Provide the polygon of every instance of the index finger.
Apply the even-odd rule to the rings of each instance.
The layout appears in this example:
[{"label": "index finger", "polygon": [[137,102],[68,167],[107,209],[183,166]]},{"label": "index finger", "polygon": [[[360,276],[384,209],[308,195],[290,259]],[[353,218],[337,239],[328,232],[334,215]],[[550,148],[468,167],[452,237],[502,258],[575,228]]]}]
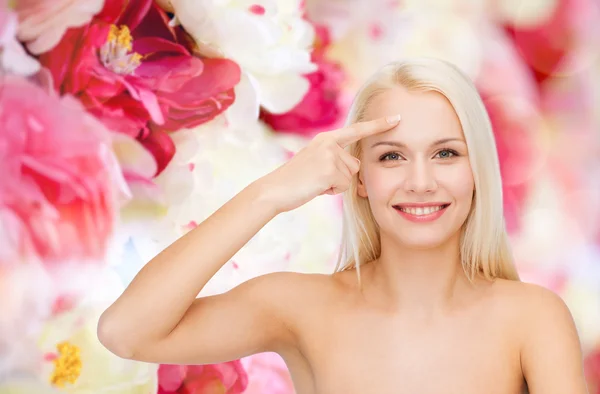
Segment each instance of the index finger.
[{"label": "index finger", "polygon": [[401,115],[393,115],[369,121],[355,123],[345,128],[337,130],[334,137],[339,145],[343,148],[350,144],[372,135],[389,130],[397,125],[401,119]]}]

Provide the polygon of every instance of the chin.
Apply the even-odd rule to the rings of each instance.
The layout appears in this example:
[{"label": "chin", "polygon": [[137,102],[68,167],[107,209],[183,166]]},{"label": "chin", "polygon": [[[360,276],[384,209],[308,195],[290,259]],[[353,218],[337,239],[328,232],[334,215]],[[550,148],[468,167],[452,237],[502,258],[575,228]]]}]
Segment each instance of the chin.
[{"label": "chin", "polygon": [[421,250],[434,249],[439,247],[449,242],[453,238],[452,234],[422,234],[421,236],[413,233],[413,234],[401,236],[401,235],[397,237],[399,243],[411,249]]},{"label": "chin", "polygon": [[393,240],[393,242],[401,245],[410,249],[421,250],[434,249],[459,239],[460,235],[460,228],[454,229],[453,226],[429,226],[420,228],[411,226],[405,226],[401,228],[397,227],[387,231],[387,238]]}]

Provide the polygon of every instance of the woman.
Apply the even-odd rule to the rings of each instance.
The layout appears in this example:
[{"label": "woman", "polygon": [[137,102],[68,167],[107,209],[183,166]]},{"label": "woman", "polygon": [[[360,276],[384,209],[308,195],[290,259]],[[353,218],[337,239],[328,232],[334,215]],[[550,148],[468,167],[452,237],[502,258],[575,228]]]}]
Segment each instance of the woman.
[{"label": "woman", "polygon": [[[518,394],[528,386],[532,394],[586,394],[579,340],[570,312],[558,296],[540,287],[520,282],[512,261],[503,222],[500,172],[494,139],[487,113],[472,83],[456,67],[439,60],[422,58],[387,65],[368,81],[356,97],[345,128],[318,135],[287,163],[249,185],[200,225],[166,249],[144,267],[117,301],[104,312],[97,327],[100,340],[108,349],[121,357],[156,363],[202,364],[223,362],[267,350],[279,353],[287,363],[298,394],[405,393]],[[196,298],[203,286],[245,243],[276,215],[296,208],[324,193],[345,195],[344,239],[339,268],[331,275],[280,272],[254,278],[222,295]]]}]

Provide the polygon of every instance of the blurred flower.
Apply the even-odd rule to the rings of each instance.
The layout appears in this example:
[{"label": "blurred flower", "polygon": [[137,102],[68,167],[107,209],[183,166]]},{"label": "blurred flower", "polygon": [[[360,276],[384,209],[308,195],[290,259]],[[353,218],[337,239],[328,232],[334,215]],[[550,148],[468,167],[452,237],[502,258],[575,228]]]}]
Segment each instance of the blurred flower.
[{"label": "blurred flower", "polygon": [[98,13],[103,7],[105,0],[18,0],[15,4],[20,21],[17,36],[20,41],[25,42],[28,50],[33,54],[38,55],[51,49],[56,46],[67,30],[74,27],[80,27],[88,23],[94,15]]},{"label": "blurred flower", "polygon": [[[14,376],[14,372],[19,371],[22,377],[24,371],[34,370],[39,364],[39,356],[32,333],[39,332],[42,322],[50,316],[52,300],[57,296],[48,271],[40,263],[30,263],[28,264],[0,265],[0,355],[0,376],[7,377]],[[2,390],[4,381],[0,378],[0,393],[4,393]],[[0,232],[0,239],[4,239],[5,235]],[[29,393],[39,391],[25,391]]]},{"label": "blurred flower", "polygon": [[157,173],[161,172],[172,158],[175,149],[168,132],[195,126],[208,121],[229,107],[234,99],[233,87],[240,81],[240,71],[236,64],[226,59],[201,59],[192,55],[184,45],[186,37],[181,30],[169,27],[166,13],[150,0],[127,2],[123,0],[114,0],[106,3],[105,8],[86,26],[68,31],[60,43],[51,51],[41,55],[40,62],[51,70],[59,91],[76,95],[90,112],[97,116],[111,130],[124,133],[137,138],[154,156],[158,164]]},{"label": "blurred flower", "polygon": [[282,114],[273,114],[265,110],[260,117],[275,130],[281,132],[290,132],[308,136],[311,136],[318,132],[323,131],[331,127],[339,121],[342,115],[338,98],[344,78],[344,74],[340,65],[327,60],[325,56],[326,49],[330,42],[328,29],[323,26],[316,26],[317,40],[312,56],[314,62],[318,65],[318,70],[305,76],[310,83],[310,89],[300,102],[291,110]]},{"label": "blurred flower", "polygon": [[243,393],[247,387],[248,381],[247,374],[239,360],[217,364],[197,365],[160,365],[158,372],[159,385],[158,394],[200,394],[209,393],[236,394]]},{"label": "blurred flower", "polygon": [[120,358],[107,350],[98,340],[96,330],[99,317],[105,305],[95,304],[88,304],[55,316],[46,322],[36,341],[42,354],[41,378],[64,393],[98,393],[122,394],[141,393],[148,394],[157,392],[158,386],[157,365]]},{"label": "blurred flower", "polygon": [[118,196],[117,191],[127,192],[111,149],[110,135],[103,125],[87,113],[76,100],[68,96],[59,99],[31,82],[16,76],[5,76],[0,81],[0,163],[0,234],[0,263],[15,264],[23,259],[42,258],[46,265],[70,259],[89,259],[101,261],[109,237],[113,229]]},{"label": "blurred flower", "polygon": [[265,393],[274,394],[289,394],[294,393],[294,386],[290,374],[286,365],[282,358],[277,353],[262,353],[243,358],[242,362],[247,371],[249,384],[244,394],[261,394]]},{"label": "blurred flower", "polygon": [[260,105],[272,113],[283,113],[292,109],[304,96],[309,89],[309,83],[303,75],[315,71],[317,67],[311,62],[310,53],[314,38],[314,30],[310,23],[303,19],[301,2],[297,0],[218,1],[204,0],[169,0],[168,3],[173,7],[176,19],[195,40],[200,51],[215,57],[217,53],[238,63],[242,69],[246,82],[236,88],[236,96],[253,96],[252,104],[242,109],[234,106],[234,113],[229,113],[235,122],[235,116],[244,117],[249,121],[258,118]]},{"label": "blurred flower", "polygon": [[478,31],[483,48],[481,68],[475,82],[488,112],[493,128],[499,157],[502,180],[506,224],[509,231],[515,231],[519,228],[524,206],[532,181],[541,168],[542,159],[540,149],[535,146],[541,132],[540,100],[532,74],[520,58],[511,41],[503,31],[493,26],[482,27]]},{"label": "blurred flower", "polygon": [[596,49],[600,43],[600,25],[598,21],[600,11],[598,2],[593,0],[558,0],[542,2],[524,2],[517,6],[509,2],[499,1],[496,5],[500,16],[525,62],[533,71],[538,82],[543,82],[550,76],[568,73],[575,73],[597,61],[598,53]]},{"label": "blurred flower", "polygon": [[[131,245],[142,261],[148,261],[170,244],[195,227],[251,182],[271,171],[289,159],[289,152],[263,122],[256,121],[238,129],[231,126],[222,116],[196,128],[174,133],[173,138],[177,147],[177,152],[171,164],[155,180],[164,194],[164,203],[154,206],[153,215],[147,215],[130,231]],[[332,272],[339,247],[340,221],[339,196],[321,196],[293,211],[279,215],[271,221],[227,263],[218,271],[202,290],[202,295],[220,294],[249,279],[269,272],[291,270],[323,273]],[[306,140],[294,135],[283,135],[288,140]],[[252,134],[252,140],[245,139],[249,130]]]},{"label": "blurred flower", "polygon": [[29,394],[33,393],[38,394],[62,394],[61,390],[51,387],[49,387],[47,383],[33,377],[28,377],[26,378],[21,376],[17,378],[10,378],[3,380],[0,384],[0,394]]},{"label": "blurred flower", "polygon": [[600,394],[600,349],[596,349],[588,355],[585,359],[585,363],[584,365],[586,377],[589,386],[590,394]]},{"label": "blurred flower", "polygon": [[0,76],[5,72],[26,76],[32,75],[38,71],[40,67],[38,62],[27,54],[21,44],[17,41],[15,37],[17,29],[17,16],[8,6],[7,0],[0,0]]}]

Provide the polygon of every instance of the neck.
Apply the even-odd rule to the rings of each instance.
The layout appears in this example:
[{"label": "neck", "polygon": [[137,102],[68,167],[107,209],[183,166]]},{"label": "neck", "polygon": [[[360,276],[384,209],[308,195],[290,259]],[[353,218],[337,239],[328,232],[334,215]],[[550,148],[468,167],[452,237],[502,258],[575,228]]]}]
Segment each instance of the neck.
[{"label": "neck", "polygon": [[394,308],[426,317],[446,309],[461,290],[467,289],[469,282],[461,266],[459,246],[459,233],[438,247],[425,249],[416,249],[400,244],[396,240],[381,234],[381,256],[375,263],[373,267],[373,279]]}]

